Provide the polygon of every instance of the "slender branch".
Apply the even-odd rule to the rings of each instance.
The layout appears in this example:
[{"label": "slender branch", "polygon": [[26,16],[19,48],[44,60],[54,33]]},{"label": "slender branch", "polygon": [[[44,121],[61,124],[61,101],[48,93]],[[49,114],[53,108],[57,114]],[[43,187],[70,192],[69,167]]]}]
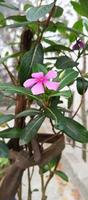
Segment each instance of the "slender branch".
[{"label": "slender branch", "polygon": [[32,168],[32,171],[30,175],[30,179],[31,181],[34,173],[34,165]]},{"label": "slender branch", "polygon": [[46,182],[45,187],[45,192],[46,190],[46,189],[49,183],[53,177],[57,168],[58,164],[58,160],[53,171],[50,171],[50,174]]},{"label": "slender branch", "polygon": [[79,110],[80,109],[83,102],[84,97],[83,99],[84,94],[81,99],[80,103],[77,109],[74,114],[73,113],[72,119],[76,116]]},{"label": "slender branch", "polygon": [[50,122],[52,127],[52,131],[56,134],[57,134],[54,128],[54,126],[52,120],[50,118]]},{"label": "slender branch", "polygon": [[5,93],[1,91],[0,92],[3,96],[11,99],[15,101],[16,101],[16,98],[8,95],[5,95]]},{"label": "slender branch", "polygon": [[30,173],[30,169],[28,168],[27,172],[28,170],[28,196],[27,200],[31,200],[32,198],[31,193],[32,195],[31,186],[31,180]]},{"label": "slender branch", "polygon": [[22,200],[22,183],[21,181],[18,191],[18,200]]},{"label": "slender branch", "polygon": [[3,65],[7,72],[13,84],[16,85],[17,81],[13,75],[10,71],[5,63],[3,63]]},{"label": "slender branch", "polygon": [[43,34],[48,26],[51,18],[53,14],[55,7],[56,1],[58,0],[54,0],[53,4],[54,4],[51,10],[51,12],[50,12],[45,24],[44,28],[43,29],[40,36],[39,37],[37,42],[40,43],[42,39],[43,35]]}]

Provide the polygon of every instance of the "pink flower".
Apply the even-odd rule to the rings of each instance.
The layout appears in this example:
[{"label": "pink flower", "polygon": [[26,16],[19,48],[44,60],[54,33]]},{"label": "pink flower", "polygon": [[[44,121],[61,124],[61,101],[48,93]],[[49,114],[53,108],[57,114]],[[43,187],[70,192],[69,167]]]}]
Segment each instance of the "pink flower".
[{"label": "pink flower", "polygon": [[57,77],[57,72],[52,70],[51,70],[46,74],[45,74],[42,72],[40,72],[32,73],[32,78],[29,79],[24,82],[23,86],[26,88],[31,88],[32,93],[35,95],[43,94],[45,92],[44,89],[47,88],[50,90],[54,90],[55,91],[59,88],[60,84],[59,82],[54,82],[50,80],[53,79]]}]

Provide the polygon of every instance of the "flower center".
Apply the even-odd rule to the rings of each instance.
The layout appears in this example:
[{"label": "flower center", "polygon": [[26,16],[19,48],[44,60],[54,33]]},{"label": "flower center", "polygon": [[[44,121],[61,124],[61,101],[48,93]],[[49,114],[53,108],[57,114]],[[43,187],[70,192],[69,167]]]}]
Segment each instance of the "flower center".
[{"label": "flower center", "polygon": [[41,77],[37,79],[39,83],[45,83],[43,82],[47,81],[47,79],[44,75],[43,77]]}]

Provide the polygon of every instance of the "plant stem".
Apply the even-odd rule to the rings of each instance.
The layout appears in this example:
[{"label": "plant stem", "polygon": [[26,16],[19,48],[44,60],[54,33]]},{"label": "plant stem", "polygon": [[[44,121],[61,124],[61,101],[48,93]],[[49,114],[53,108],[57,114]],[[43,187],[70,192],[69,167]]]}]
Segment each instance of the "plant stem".
[{"label": "plant stem", "polygon": [[47,195],[46,197],[45,192],[44,181],[44,177],[43,173],[39,174],[41,175],[41,189],[42,195],[41,200],[46,200],[47,199]]},{"label": "plant stem", "polygon": [[22,182],[18,190],[18,200],[22,200]]},{"label": "plant stem", "polygon": [[30,173],[30,169],[28,167],[28,195],[27,200],[32,200],[32,196],[31,185],[31,180]]},{"label": "plant stem", "polygon": [[6,64],[4,62],[3,65],[9,76],[13,84],[16,85],[17,81],[13,75],[9,70]]}]

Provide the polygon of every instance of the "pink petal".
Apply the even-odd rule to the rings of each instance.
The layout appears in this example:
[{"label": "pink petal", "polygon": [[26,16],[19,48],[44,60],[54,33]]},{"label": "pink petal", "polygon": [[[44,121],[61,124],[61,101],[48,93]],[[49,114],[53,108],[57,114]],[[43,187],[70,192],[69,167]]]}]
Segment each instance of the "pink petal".
[{"label": "pink petal", "polygon": [[32,73],[32,77],[35,78],[40,78],[44,76],[43,72],[35,72],[37,73]]},{"label": "pink petal", "polygon": [[50,90],[55,90],[55,91],[59,88],[60,84],[59,82],[53,82],[47,81],[44,85]]},{"label": "pink petal", "polygon": [[34,95],[38,95],[44,93],[44,88],[42,84],[43,83],[38,83],[34,85],[31,90]]},{"label": "pink petal", "polygon": [[57,77],[57,72],[53,70],[51,70],[44,76],[49,79],[53,79]]},{"label": "pink petal", "polygon": [[23,83],[23,86],[26,88],[30,88],[38,81],[35,79],[31,78],[27,80]]}]

